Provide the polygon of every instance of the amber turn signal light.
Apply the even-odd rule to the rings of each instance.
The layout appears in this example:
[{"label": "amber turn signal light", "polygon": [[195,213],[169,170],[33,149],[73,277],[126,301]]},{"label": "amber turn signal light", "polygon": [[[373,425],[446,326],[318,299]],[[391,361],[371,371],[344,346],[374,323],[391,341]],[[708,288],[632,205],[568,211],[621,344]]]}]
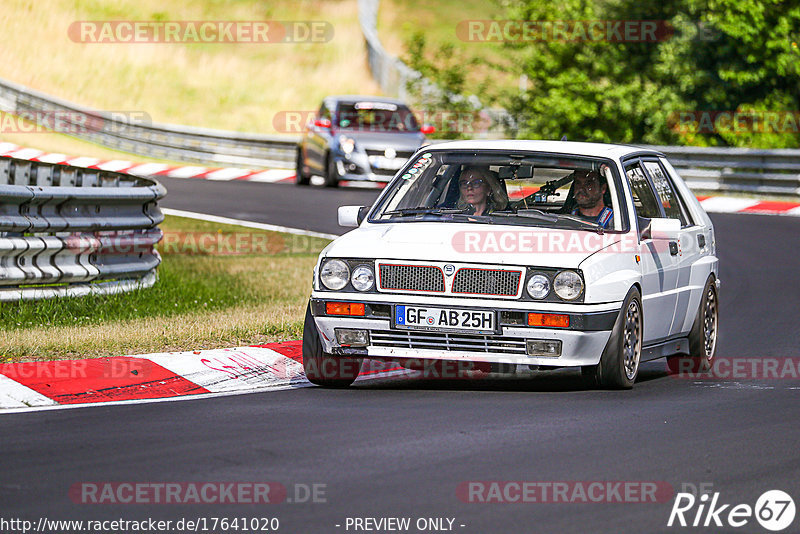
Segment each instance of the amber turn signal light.
[{"label": "amber turn signal light", "polygon": [[326,302],[326,314],[331,315],[360,316],[365,316],[365,303],[334,302]]},{"label": "amber turn signal light", "polygon": [[550,327],[565,328],[569,327],[569,315],[553,314],[528,313],[528,325],[531,326]]}]

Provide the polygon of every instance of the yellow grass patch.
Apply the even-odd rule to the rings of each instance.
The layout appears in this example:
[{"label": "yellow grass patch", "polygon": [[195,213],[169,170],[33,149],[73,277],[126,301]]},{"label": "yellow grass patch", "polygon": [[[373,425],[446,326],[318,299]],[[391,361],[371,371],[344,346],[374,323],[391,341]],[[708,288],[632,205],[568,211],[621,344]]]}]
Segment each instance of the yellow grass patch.
[{"label": "yellow grass patch", "polygon": [[[46,5],[25,0],[4,0],[0,21],[0,60],[5,78],[58,97],[94,108],[116,111],[144,111],[155,121],[252,132],[277,133],[272,120],[281,111],[315,110],[325,95],[340,93],[379,94],[380,90],[369,75],[363,38],[358,25],[357,0],[288,0],[219,2],[192,0],[119,0],[111,4],[102,0],[49,0]],[[67,31],[75,21],[110,21],[323,21],[333,25],[333,37],[329,42],[281,43],[85,43],[72,41]],[[60,150],[45,137],[35,143],[37,149]]]}]

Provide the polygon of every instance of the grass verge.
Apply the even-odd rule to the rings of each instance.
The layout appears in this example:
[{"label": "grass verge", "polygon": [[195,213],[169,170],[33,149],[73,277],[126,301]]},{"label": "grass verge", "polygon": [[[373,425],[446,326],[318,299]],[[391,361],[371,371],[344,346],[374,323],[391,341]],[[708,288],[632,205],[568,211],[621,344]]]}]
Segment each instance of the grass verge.
[{"label": "grass verge", "polygon": [[[470,66],[467,73],[468,86],[477,88],[481,82],[490,79],[493,92],[515,90],[519,84],[519,74],[502,43],[481,41],[471,42],[463,40],[457,31],[459,24],[472,20],[486,21],[501,17],[504,9],[499,2],[482,0],[440,0],[433,2],[422,0],[386,0],[381,2],[378,17],[378,31],[382,44],[391,54],[402,58],[408,54],[407,44],[412,35],[419,32],[423,33],[428,45],[425,52],[427,59],[437,62],[437,51],[442,45],[453,44],[459,61],[478,60],[478,64]],[[476,94],[483,100],[494,95]]]},{"label": "grass verge", "polygon": [[301,334],[306,301],[310,291],[311,274],[318,253],[328,242],[323,239],[270,232],[168,216],[161,226],[166,236],[160,247],[163,259],[156,286],[124,294],[1,304],[0,309],[0,328],[4,333],[0,346],[0,361],[6,362],[111,356],[155,352],[205,349],[297,339]]},{"label": "grass verge", "polygon": [[[0,37],[0,62],[3,66],[2,76],[37,90],[87,106],[114,111],[144,111],[155,121],[252,132],[277,133],[273,120],[278,112],[292,110],[316,110],[323,96],[338,93],[379,94],[379,88],[369,75],[363,38],[358,23],[356,0],[239,0],[235,2],[212,0],[115,0],[51,0],[41,5],[25,0],[4,0]],[[193,42],[165,43],[147,42],[85,43],[69,33],[71,25],[80,21],[114,21],[321,21],[334,27],[331,40],[303,40],[300,34],[296,42]]]}]

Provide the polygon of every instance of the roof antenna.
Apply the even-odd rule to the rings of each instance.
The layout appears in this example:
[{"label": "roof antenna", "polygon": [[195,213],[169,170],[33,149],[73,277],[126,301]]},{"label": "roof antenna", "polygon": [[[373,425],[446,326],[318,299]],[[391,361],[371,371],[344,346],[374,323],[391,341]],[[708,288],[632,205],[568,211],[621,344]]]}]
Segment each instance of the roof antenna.
[{"label": "roof antenna", "polygon": [[561,141],[567,141],[567,137],[566,134],[562,136]]}]

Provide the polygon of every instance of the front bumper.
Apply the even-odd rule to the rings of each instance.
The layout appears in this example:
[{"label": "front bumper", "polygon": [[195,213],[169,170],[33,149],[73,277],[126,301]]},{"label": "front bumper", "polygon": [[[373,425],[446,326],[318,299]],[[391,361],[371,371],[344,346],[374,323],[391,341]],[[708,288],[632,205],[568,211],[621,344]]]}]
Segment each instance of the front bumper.
[{"label": "front bumper", "polygon": [[398,161],[397,168],[382,169],[373,166],[365,154],[355,153],[351,153],[349,156],[339,155],[334,156],[334,160],[340,180],[355,182],[361,181],[370,182],[382,182],[387,183],[392,180],[396,173],[406,161],[404,158],[401,165]]},{"label": "front bumper", "polygon": [[[368,300],[365,317],[331,316],[325,314],[325,303],[329,301],[342,302],[366,302],[362,299],[346,298],[319,298],[318,293],[311,298],[311,309],[325,352],[332,354],[391,359],[427,359],[549,366],[580,366],[597,364],[610,336],[611,330],[622,303],[613,304],[600,311],[589,305],[573,305],[568,309],[550,310],[540,305],[536,308],[534,303],[502,302],[502,311],[553,313],[567,313],[570,317],[570,328],[533,327],[499,323],[497,334],[477,334],[465,332],[433,332],[422,330],[397,329],[393,325],[393,312],[385,313],[394,304],[413,304],[411,297],[393,302]],[[341,347],[336,340],[336,332],[339,328],[365,330],[369,331],[370,341],[366,347]],[[561,356],[534,357],[526,353],[527,340],[561,340]],[[448,302],[446,306],[461,306],[470,308],[499,309],[479,306],[473,301],[468,303]],[[376,312],[379,308],[381,317]]]}]

